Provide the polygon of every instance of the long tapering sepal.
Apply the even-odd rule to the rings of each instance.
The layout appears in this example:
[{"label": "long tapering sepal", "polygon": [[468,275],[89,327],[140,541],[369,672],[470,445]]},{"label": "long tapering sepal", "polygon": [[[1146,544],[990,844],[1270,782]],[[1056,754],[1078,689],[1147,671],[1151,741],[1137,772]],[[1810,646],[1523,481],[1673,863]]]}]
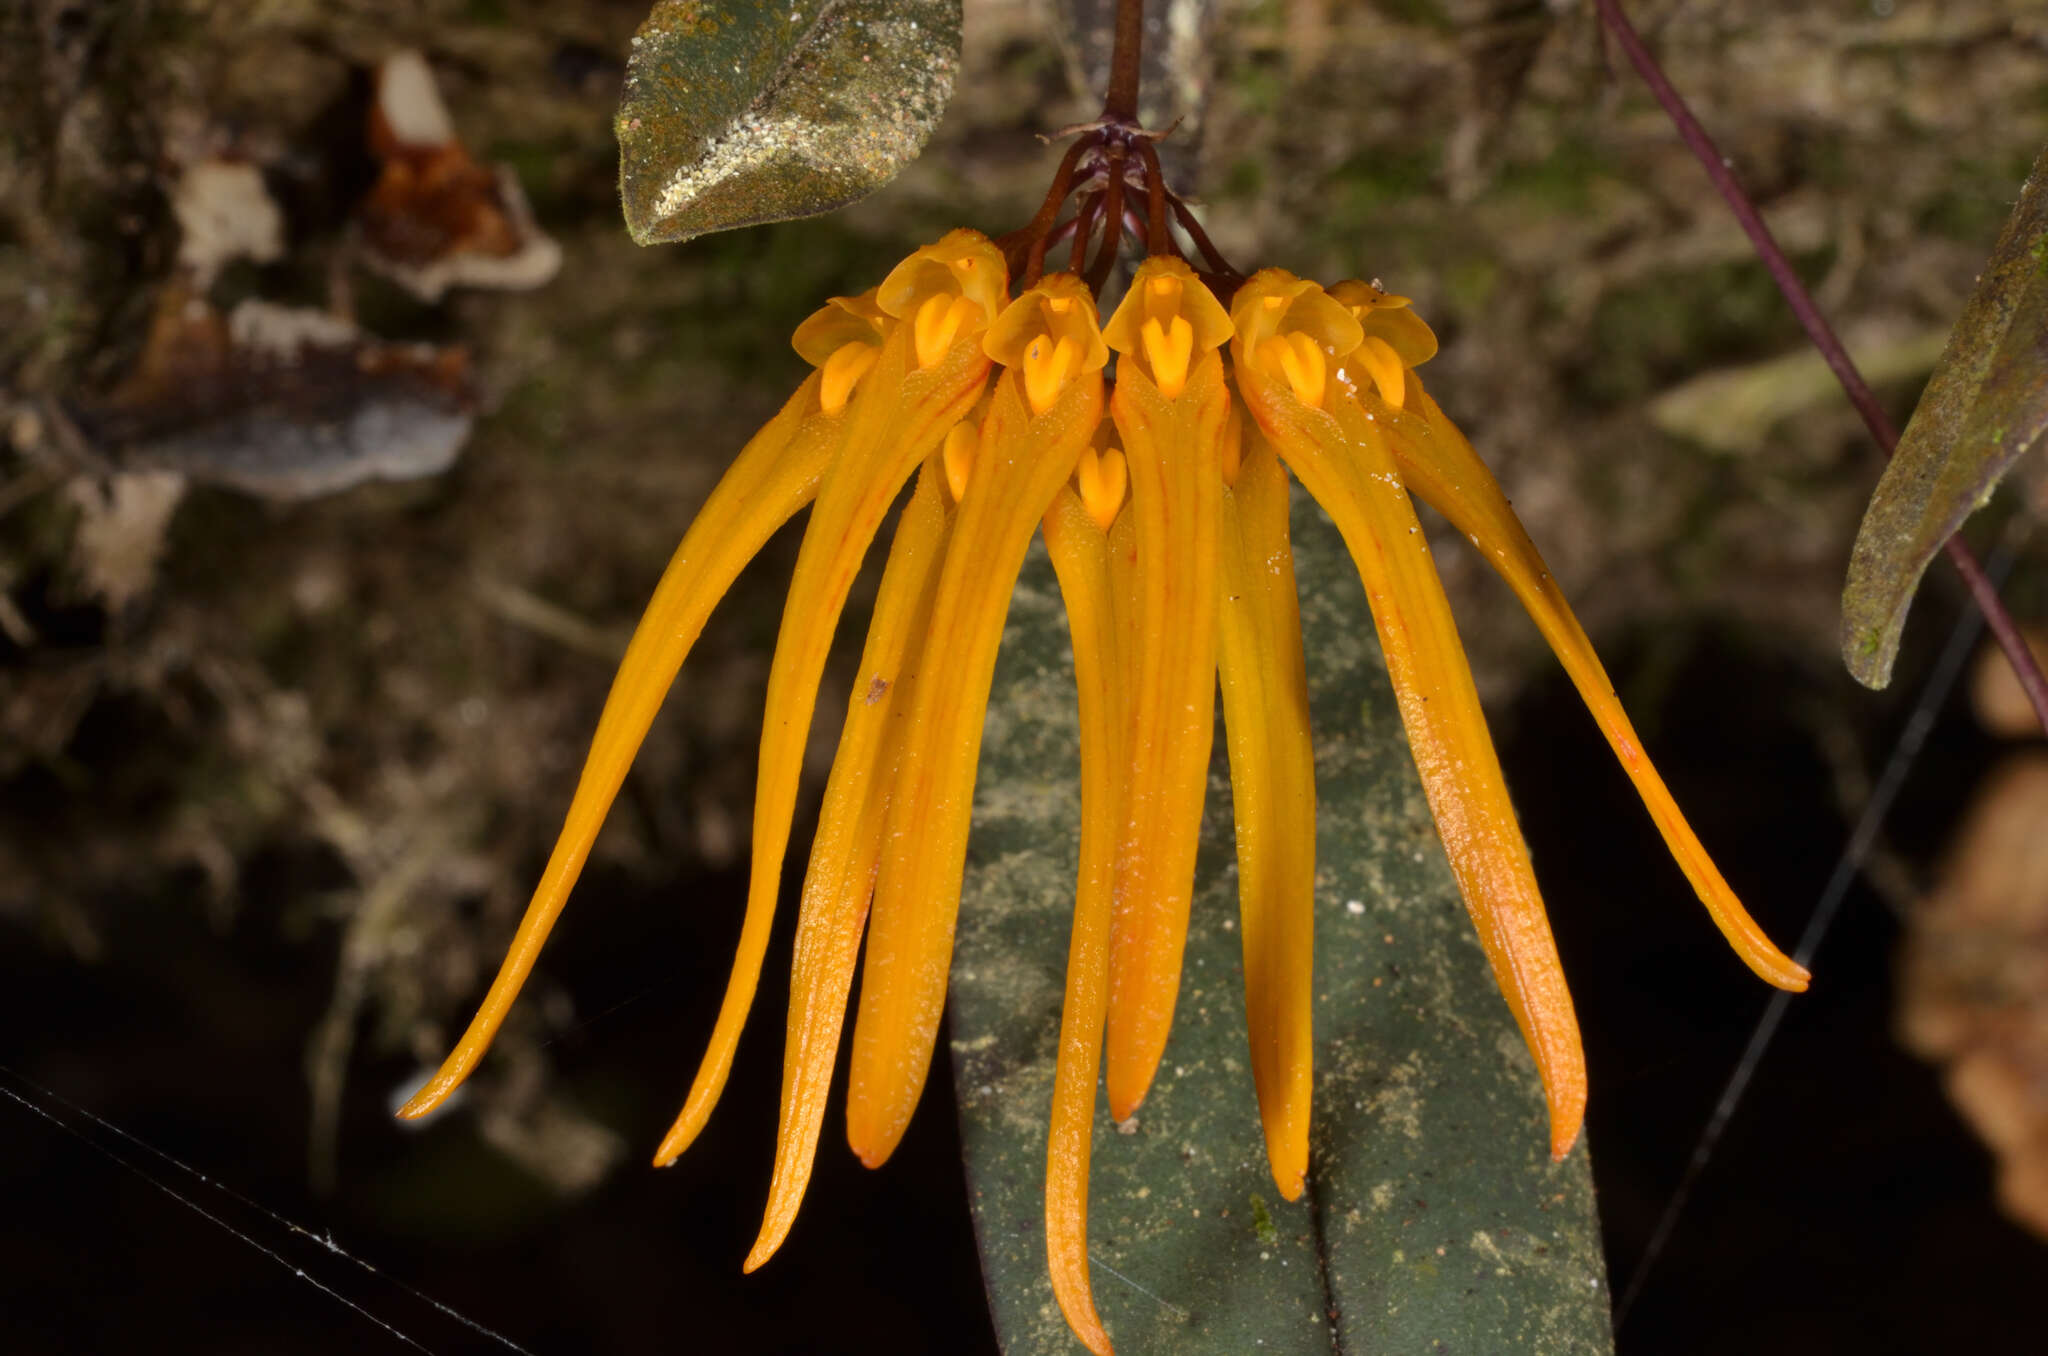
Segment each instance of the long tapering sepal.
[{"label": "long tapering sepal", "polygon": [[1512,588],[1569,675],[1643,801],[1671,853],[1732,949],[1755,974],[1779,988],[1803,992],[1811,975],[1779,949],[1749,915],[1689,825],[1642,746],[1586,634],[1492,474],[1410,371],[1403,409],[1388,408],[1373,392],[1362,399],[1385,429],[1403,481],[1464,535]]},{"label": "long tapering sepal", "polygon": [[1319,290],[1274,269],[1250,279],[1236,298],[1234,361],[1245,402],[1284,460],[1335,521],[1360,572],[1413,754],[1442,842],[1497,980],[1535,1059],[1547,1094],[1552,1156],[1567,1154],[1582,1125],[1586,1093],[1585,1064],[1574,1011],[1534,876],[1443,590],[1383,432],[1353,401],[1328,401],[1330,355],[1355,349],[1361,339],[1356,322]]},{"label": "long tapering sepal", "polygon": [[847,442],[820,487],[790,586],[770,674],[758,766],[749,893],[737,953],[715,1028],[668,1143],[678,1153],[701,1131],[722,1092],[752,1000],[769,937],[818,686],[840,615],[878,527],[909,476],[981,396],[990,365],[980,339],[1006,286],[1002,256],[984,236],[958,230],[899,265],[877,291],[878,307],[897,321],[851,401]]},{"label": "long tapering sepal", "polygon": [[1109,1356],[1112,1347],[1093,1304],[1087,1243],[1089,1168],[1105,1014],[1116,852],[1121,829],[1121,745],[1127,710],[1108,539],[1100,518],[1115,516],[1114,502],[1100,515],[1080,493],[1064,488],[1044,520],[1043,533],[1067,612],[1077,690],[1081,769],[1081,824],[1078,872],[1048,1136],[1045,1207],[1048,1265],[1055,1297],[1075,1334],[1098,1356]]},{"label": "long tapering sepal", "polygon": [[430,1112],[470,1075],[495,1036],[565,904],[632,761],[667,692],[712,609],[768,538],[814,497],[823,474],[845,444],[844,411],[823,408],[824,372],[813,372],[772,421],[746,445],[706,501],[673,556],[635,632],[609,694],[564,825],[501,968],[463,1037],[435,1076],[398,1113],[410,1119]]},{"label": "long tapering sepal", "polygon": [[1254,432],[1237,476],[1223,495],[1218,658],[1233,795],[1250,1059],[1270,1167],[1283,1198],[1298,1199],[1307,1170],[1313,1073],[1312,988],[1316,802],[1304,653],[1289,533],[1289,479],[1266,440]]},{"label": "long tapering sepal", "polygon": [[926,1078],[944,1003],[982,732],[1004,617],[1032,535],[1058,490],[1070,478],[1101,417],[1103,361],[1091,297],[1072,275],[1055,275],[1017,300],[989,332],[988,351],[1007,367],[980,428],[949,435],[948,471],[959,498],[958,517],[933,604],[926,670],[918,685],[887,818],[852,1052],[847,1115],[848,1143],[871,1168],[886,1160],[906,1129]]},{"label": "long tapering sepal", "polygon": [[1149,1088],[1170,1032],[1184,950],[1216,704],[1216,603],[1224,448],[1229,406],[1219,347],[1229,338],[1230,323],[1206,288],[1178,260],[1152,259],[1144,264],[1105,335],[1123,357],[1111,406],[1128,465],[1133,585],[1124,829],[1120,844],[1106,1036],[1107,1094],[1112,1115],[1121,1120],[1133,1113]]},{"label": "long tapering sepal", "polygon": [[[905,712],[915,686],[935,588],[953,517],[940,462],[929,459],[896,529],[831,773],[806,875],[794,947],[781,1105],[774,1169],[761,1230],[744,1266],[750,1272],[772,1257],[793,1224],[810,1178],[881,848],[883,819],[902,742]],[[671,1145],[665,1141],[656,1163],[672,1161]]]}]

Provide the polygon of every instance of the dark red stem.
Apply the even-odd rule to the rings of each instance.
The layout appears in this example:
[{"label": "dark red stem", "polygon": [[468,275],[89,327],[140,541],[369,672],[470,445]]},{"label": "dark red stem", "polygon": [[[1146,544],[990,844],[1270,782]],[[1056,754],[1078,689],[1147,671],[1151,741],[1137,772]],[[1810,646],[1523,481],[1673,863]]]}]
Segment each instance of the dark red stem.
[{"label": "dark red stem", "polygon": [[1121,249],[1123,234],[1126,155],[1122,146],[1112,145],[1108,153],[1108,177],[1103,203],[1103,238],[1094,262],[1087,272],[1086,279],[1091,290],[1099,293],[1109,276]]},{"label": "dark red stem", "polygon": [[1074,228],[1070,256],[1069,269],[1077,275],[1083,274],[1087,266],[1087,248],[1103,203],[1099,194],[1082,198],[1073,221]]},{"label": "dark red stem", "polygon": [[1149,139],[1139,138],[1137,144],[1147,190],[1146,246],[1148,255],[1178,254],[1167,220],[1167,198],[1160,161],[1156,149]]},{"label": "dark red stem", "polygon": [[1078,162],[1088,143],[1084,138],[1074,142],[1062,158],[1051,186],[1037,213],[1025,229],[1030,234],[1032,243],[1019,284],[1020,288],[1027,289],[1036,284],[1041,275],[1050,231],[1072,186]]},{"label": "dark red stem", "polygon": [[1143,0],[1118,0],[1115,18],[1114,40],[1109,81],[1103,108],[1104,121],[1136,124],[1141,70],[1143,29]]},{"label": "dark red stem", "polygon": [[[1620,9],[1619,0],[1595,0],[1600,17],[1705,169],[1807,333],[1888,458],[1897,448],[1898,432],[1780,248],[1760,214],[1711,139]],[[2044,730],[2048,732],[2048,681],[1968,546],[1958,533],[1943,546],[2024,689]]]},{"label": "dark red stem", "polygon": [[1241,277],[1222,256],[1211,241],[1190,209],[1176,197],[1169,201],[1178,222],[1194,244],[1211,271],[1229,278]]}]

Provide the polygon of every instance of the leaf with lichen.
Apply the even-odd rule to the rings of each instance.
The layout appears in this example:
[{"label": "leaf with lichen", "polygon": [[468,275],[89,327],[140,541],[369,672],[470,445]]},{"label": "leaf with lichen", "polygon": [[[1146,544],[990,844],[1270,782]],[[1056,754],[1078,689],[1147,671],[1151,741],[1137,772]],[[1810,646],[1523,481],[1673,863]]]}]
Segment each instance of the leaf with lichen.
[{"label": "leaf with lichen", "polygon": [[1850,673],[1869,687],[1883,687],[1889,680],[1906,614],[1921,575],[1937,550],[1991,494],[2006,471],[2048,431],[2048,150],[2042,151],[1863,518],[1851,559],[1844,597],[1843,654]]},{"label": "leaf with lichen", "polygon": [[890,181],[920,152],[949,102],[962,41],[960,0],[660,0],[635,36],[615,125],[621,152],[620,189],[628,230],[642,244],[683,241],[709,232],[822,213],[860,199]]}]

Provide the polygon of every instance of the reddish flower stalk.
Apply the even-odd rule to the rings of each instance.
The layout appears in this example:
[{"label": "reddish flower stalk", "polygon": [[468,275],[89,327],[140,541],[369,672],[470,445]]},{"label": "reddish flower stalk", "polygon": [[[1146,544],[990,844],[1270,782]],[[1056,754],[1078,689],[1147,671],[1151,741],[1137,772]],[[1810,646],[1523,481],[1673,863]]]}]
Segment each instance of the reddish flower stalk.
[{"label": "reddish flower stalk", "polygon": [[[1732,212],[1816,349],[1820,352],[1887,459],[1896,451],[1898,432],[1799,277],[1726,160],[1620,8],[1619,0],[1594,0],[1601,20],[1639,73]],[[1943,546],[2022,686],[2044,731],[2048,731],[2048,681],[1970,548],[1957,533]]]}]

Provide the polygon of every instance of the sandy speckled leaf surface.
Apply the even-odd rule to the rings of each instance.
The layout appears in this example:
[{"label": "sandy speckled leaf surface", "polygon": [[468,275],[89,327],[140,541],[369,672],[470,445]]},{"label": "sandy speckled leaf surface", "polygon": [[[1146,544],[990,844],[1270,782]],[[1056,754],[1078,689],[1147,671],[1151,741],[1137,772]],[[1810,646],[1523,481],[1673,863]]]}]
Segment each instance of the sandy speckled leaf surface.
[{"label": "sandy speckled leaf surface", "polygon": [[1872,499],[1855,540],[1843,602],[1843,656],[1852,675],[1870,687],[1888,683],[1907,612],[1926,564],[1969,515],[1985,503],[2004,474],[2048,430],[2048,149],[2042,150]]},{"label": "sandy speckled leaf surface", "polygon": [[[1119,1352],[1499,1352],[1591,1356],[1612,1352],[1606,1287],[1586,1150],[1551,1165],[1538,1077],[1473,937],[1421,794],[1354,572],[1333,529],[1299,493],[1293,514],[1319,772],[1315,1122],[1308,1192],[1292,1205],[1277,1198],[1265,1160],[1248,1061],[1227,770],[1218,739],[1179,1009],[1158,1082],[1124,1134],[1098,1102],[1090,1214],[1095,1299]],[[1078,806],[1074,696],[1062,611],[1050,570],[1036,553],[1012,607],[983,754],[972,854],[954,967],[952,1049],[971,1196],[997,1330],[1007,1353],[1080,1352],[1054,1303],[1046,1273],[1042,1200],[1046,1135],[1075,867]]]},{"label": "sandy speckled leaf surface", "polygon": [[634,38],[616,122],[620,153],[620,191],[628,229],[640,244],[682,241],[708,232],[822,213],[859,199],[890,181],[919,153],[948,105],[960,54],[961,8],[958,0],[660,0]]}]

